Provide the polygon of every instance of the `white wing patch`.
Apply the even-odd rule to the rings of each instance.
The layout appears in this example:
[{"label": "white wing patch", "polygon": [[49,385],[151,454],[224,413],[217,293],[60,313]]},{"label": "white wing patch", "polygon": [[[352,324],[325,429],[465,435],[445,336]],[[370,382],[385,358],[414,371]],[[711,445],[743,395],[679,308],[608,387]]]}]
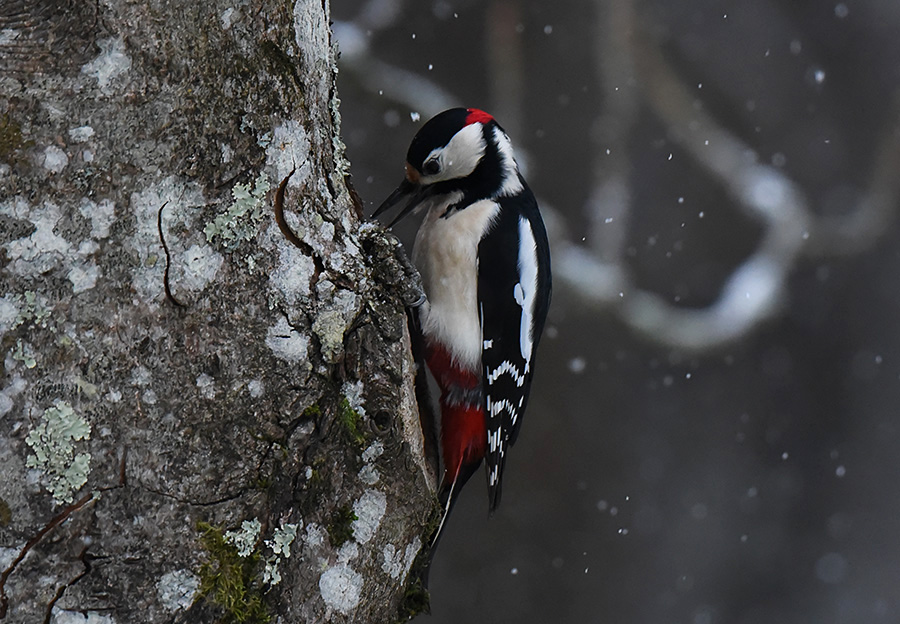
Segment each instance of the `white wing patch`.
[{"label": "white wing patch", "polygon": [[520,281],[516,285],[514,289],[514,296],[516,301],[522,309],[520,332],[520,351],[525,363],[525,373],[530,372],[530,365],[533,348],[533,337],[534,313],[537,290],[538,272],[537,247],[530,222],[524,217],[519,218],[519,252],[518,265]]}]

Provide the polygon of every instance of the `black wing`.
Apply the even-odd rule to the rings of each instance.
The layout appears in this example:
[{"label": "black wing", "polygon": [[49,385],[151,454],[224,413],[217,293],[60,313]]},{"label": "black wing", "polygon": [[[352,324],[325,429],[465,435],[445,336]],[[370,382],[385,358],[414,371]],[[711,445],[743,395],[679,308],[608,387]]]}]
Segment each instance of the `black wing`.
[{"label": "black wing", "polygon": [[499,217],[490,232],[479,244],[478,293],[483,338],[482,359],[488,446],[486,456],[490,510],[495,510],[500,500],[502,475],[507,447],[515,442],[526,406],[534,369],[534,356],[544,324],[549,304],[551,283],[549,245],[543,223],[534,197],[526,186],[521,195],[497,200],[501,207]]}]

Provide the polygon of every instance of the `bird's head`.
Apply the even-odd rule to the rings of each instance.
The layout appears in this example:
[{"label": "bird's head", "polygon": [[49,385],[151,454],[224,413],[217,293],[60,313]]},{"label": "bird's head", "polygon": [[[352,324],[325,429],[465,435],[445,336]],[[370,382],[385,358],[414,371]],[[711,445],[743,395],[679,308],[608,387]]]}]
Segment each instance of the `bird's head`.
[{"label": "bird's head", "polygon": [[523,188],[508,137],[491,115],[478,109],[454,108],[443,112],[430,119],[416,134],[407,153],[405,178],[398,187],[379,207],[372,216],[378,216],[395,205],[402,204],[402,208],[391,224],[396,223],[429,197],[457,192],[462,192],[462,206],[478,200],[514,194]]}]

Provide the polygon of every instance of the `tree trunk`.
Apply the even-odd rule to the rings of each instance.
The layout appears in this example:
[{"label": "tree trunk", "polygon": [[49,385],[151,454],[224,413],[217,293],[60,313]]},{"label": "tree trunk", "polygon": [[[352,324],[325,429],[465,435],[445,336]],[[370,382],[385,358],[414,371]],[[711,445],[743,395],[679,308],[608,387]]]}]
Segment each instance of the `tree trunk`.
[{"label": "tree trunk", "polygon": [[[362,227],[346,184],[327,2],[251,0],[244,2],[0,0],[0,344],[3,356],[0,383],[0,598],[6,621],[19,622],[90,622],[209,622],[213,621],[394,622],[423,597],[406,583],[434,509],[434,475],[425,459],[411,380],[414,374],[402,301],[415,288],[393,242],[380,228]],[[278,224],[273,209],[283,189],[285,220]]]}]

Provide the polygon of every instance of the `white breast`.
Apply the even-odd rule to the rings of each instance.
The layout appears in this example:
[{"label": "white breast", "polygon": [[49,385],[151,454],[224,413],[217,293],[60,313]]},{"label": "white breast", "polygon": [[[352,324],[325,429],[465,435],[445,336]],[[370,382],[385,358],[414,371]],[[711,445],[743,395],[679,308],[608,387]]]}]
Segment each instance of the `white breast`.
[{"label": "white breast", "polygon": [[445,218],[441,217],[447,207],[459,199],[459,194],[432,203],[418,232],[413,251],[413,260],[422,275],[427,300],[422,309],[422,328],[425,336],[444,345],[458,364],[473,370],[479,370],[481,365],[482,334],[477,299],[477,257],[478,245],[484,233],[499,213],[500,207],[495,201],[483,200],[457,211]]}]

